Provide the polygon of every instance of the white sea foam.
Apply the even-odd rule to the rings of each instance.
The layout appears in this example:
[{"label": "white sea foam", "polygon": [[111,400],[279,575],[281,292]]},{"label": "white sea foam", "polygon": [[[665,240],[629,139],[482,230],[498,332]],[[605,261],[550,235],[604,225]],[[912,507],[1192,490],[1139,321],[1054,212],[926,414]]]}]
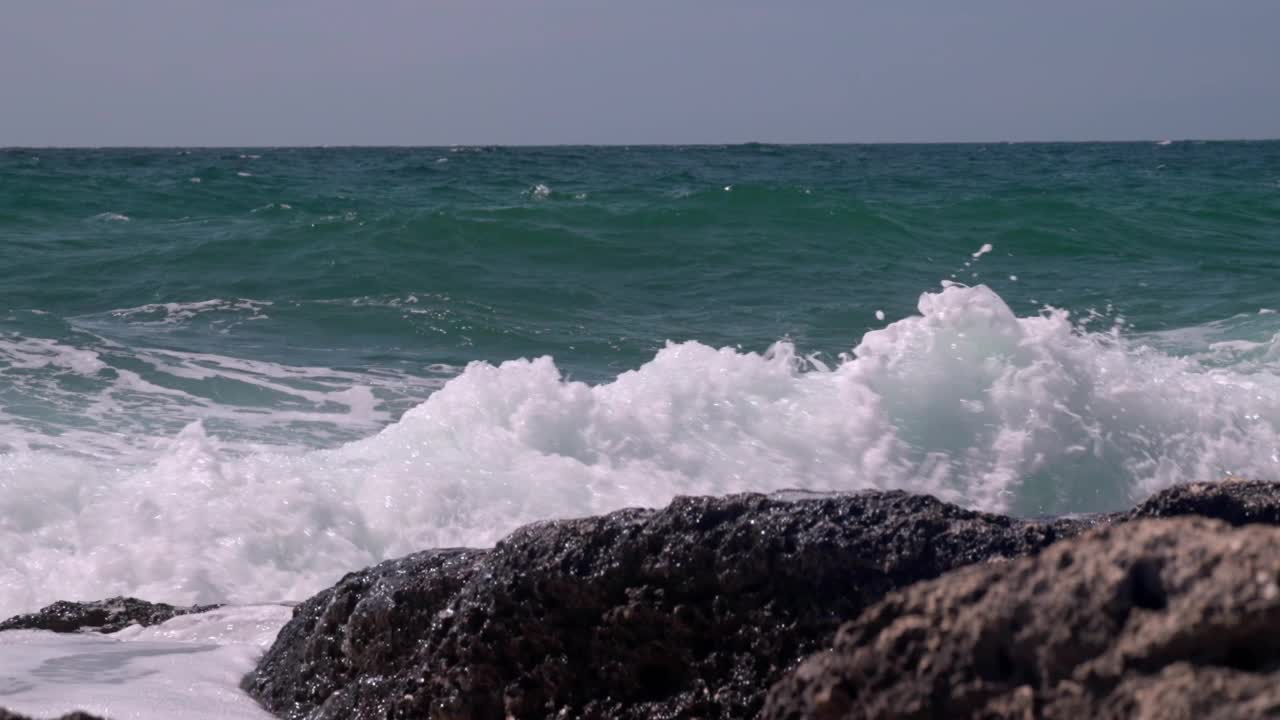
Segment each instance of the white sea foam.
[{"label": "white sea foam", "polygon": [[39,717],[49,717],[80,709],[118,719],[147,720],[180,717],[195,720],[266,720],[273,717],[237,688],[239,682],[290,615],[290,607],[274,605],[222,608],[209,613],[175,618],[151,629],[133,626],[110,636],[91,634],[57,634],[40,631],[11,631],[0,633],[0,695],[6,708]]},{"label": "white sea foam", "polygon": [[127,319],[134,322],[180,323],[200,315],[211,313],[245,313],[251,316],[263,316],[265,308],[269,307],[274,303],[244,298],[232,300],[214,299],[192,302],[177,302],[148,304],[136,307],[111,310],[109,314],[114,317]]},{"label": "white sea foam", "polygon": [[[61,455],[94,456],[111,460],[136,458],[134,454],[167,445],[172,434],[197,419],[218,428],[222,451],[242,454],[265,445],[326,445],[371,434],[394,419],[393,409],[426,397],[459,370],[445,365],[431,365],[422,376],[384,370],[347,371],[324,367],[294,366],[220,355],[149,348],[127,348],[98,336],[81,334],[89,340],[79,347],[50,339],[0,334],[0,381],[9,393],[8,401],[0,404],[0,452],[39,449],[56,451]],[[160,306],[158,318],[188,312]],[[0,465],[10,456],[0,454]]]},{"label": "white sea foam", "polygon": [[[129,593],[157,600],[254,602],[305,597],[352,569],[427,546],[489,545],[517,526],[538,519],[599,513],[622,507],[663,505],[675,495],[792,489],[833,490],[900,488],[928,492],[971,507],[1031,515],[1119,508],[1171,483],[1234,474],[1272,478],[1280,461],[1280,340],[1254,347],[1211,345],[1241,339],[1216,335],[1185,340],[1200,352],[1173,352],[1173,337],[1125,335],[1119,327],[1086,332],[1058,310],[1020,318],[988,287],[952,284],[920,297],[918,313],[865,334],[851,354],[830,366],[805,359],[787,342],[759,354],[689,342],[668,345],[643,367],[596,386],[564,380],[551,358],[474,365],[375,435],[329,449],[229,450],[222,432],[197,421],[157,447],[93,459],[18,447],[0,457],[0,548],[9,560],[0,570],[0,617],[57,599]],[[180,356],[177,372],[262,373],[224,358],[206,364]],[[93,358],[55,360],[91,369]],[[1252,323],[1275,323],[1275,316],[1249,315]],[[1278,329],[1258,324],[1253,337]]]},{"label": "white sea foam", "polygon": [[123,214],[112,212],[105,212],[93,216],[90,220],[106,222],[127,222],[132,219]]}]

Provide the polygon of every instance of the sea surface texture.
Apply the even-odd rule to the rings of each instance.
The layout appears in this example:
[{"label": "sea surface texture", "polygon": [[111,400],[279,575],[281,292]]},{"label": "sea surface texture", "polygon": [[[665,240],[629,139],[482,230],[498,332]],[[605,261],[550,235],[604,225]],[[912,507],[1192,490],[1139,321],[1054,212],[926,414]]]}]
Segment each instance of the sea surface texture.
[{"label": "sea surface texture", "polygon": [[978,508],[1030,516],[1119,509],[1170,483],[1227,475],[1280,478],[1280,142],[1117,144],[543,148],[2,150],[0,167],[0,618],[56,600],[134,594],[154,601],[251,603],[301,599],[353,569],[428,546],[487,545],[527,521],[665,504],[675,495],[804,489],[906,488]]}]

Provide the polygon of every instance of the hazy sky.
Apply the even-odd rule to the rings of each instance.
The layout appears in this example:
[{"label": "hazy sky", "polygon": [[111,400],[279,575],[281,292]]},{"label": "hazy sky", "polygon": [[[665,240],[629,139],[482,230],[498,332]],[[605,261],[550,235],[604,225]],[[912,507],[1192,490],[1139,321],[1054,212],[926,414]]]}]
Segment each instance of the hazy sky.
[{"label": "hazy sky", "polygon": [[1280,0],[878,0],[364,0],[0,0],[0,145],[209,145],[638,143],[958,141],[1280,137]]}]

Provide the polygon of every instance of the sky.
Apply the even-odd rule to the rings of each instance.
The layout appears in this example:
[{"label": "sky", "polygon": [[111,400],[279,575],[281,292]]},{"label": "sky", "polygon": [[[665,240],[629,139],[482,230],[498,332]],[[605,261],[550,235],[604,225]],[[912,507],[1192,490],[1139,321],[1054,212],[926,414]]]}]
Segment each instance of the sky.
[{"label": "sky", "polygon": [[364,0],[3,0],[0,4],[0,146],[186,146],[711,143],[750,142],[890,142],[1280,138],[1280,0],[964,0]]}]

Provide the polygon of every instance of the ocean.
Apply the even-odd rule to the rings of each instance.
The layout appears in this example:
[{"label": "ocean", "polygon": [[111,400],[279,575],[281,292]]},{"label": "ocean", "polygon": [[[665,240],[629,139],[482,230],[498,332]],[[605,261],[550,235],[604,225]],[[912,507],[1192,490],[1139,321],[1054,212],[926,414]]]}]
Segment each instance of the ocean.
[{"label": "ocean", "polygon": [[666,504],[675,495],[806,489],[900,488],[931,493],[972,508],[1033,516],[1118,510],[1169,484],[1230,474],[1275,479],[1280,454],[1280,142],[1152,142],[1117,144],[1040,144],[498,148],[4,149],[0,157],[0,618],[59,600],[131,594],[154,601],[253,604],[303,599],[351,570],[429,546],[486,546],[528,521]]}]

